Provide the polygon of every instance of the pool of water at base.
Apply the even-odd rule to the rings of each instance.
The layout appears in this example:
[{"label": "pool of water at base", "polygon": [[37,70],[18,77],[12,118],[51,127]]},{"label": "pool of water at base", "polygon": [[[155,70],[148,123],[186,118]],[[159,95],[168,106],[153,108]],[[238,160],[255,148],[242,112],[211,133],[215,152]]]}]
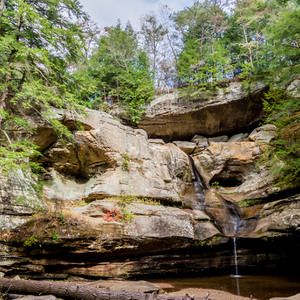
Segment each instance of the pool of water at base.
[{"label": "pool of water at base", "polygon": [[252,296],[253,298],[261,300],[267,300],[273,297],[288,297],[300,293],[300,276],[281,276],[259,275],[242,275],[241,277],[229,276],[211,276],[179,278],[162,278],[149,280],[153,283],[166,283],[171,285],[172,287],[168,288],[164,288],[164,292],[169,292],[178,291],[182,289],[189,288],[214,289],[228,292],[237,295],[248,297]]}]

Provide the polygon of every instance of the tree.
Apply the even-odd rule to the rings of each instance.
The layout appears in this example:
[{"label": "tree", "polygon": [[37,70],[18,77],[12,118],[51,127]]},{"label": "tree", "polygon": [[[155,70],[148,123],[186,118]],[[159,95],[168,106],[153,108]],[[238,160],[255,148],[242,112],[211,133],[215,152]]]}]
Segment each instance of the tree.
[{"label": "tree", "polygon": [[132,292],[128,291],[116,291],[105,288],[89,287],[86,285],[73,284],[44,281],[24,280],[16,280],[0,278],[0,287],[2,292],[8,291],[11,293],[30,294],[39,295],[54,295],[60,298],[65,298],[89,300],[99,299],[124,300],[130,299],[139,300],[179,300],[183,299],[188,300],[210,300],[209,293],[203,298],[197,298],[186,295],[186,297],[155,294],[155,293],[150,294],[137,291]]},{"label": "tree", "polygon": [[218,1],[205,1],[202,3],[196,1],[191,8],[187,8],[175,16],[175,21],[183,34],[183,40],[184,46],[179,56],[177,67],[179,76],[182,78],[185,84],[205,87],[214,85],[220,80],[224,78],[229,71],[230,65],[229,49],[223,41],[224,32],[227,28],[226,19],[226,14]]},{"label": "tree", "polygon": [[22,116],[25,110],[30,109],[41,115],[51,123],[60,136],[71,137],[71,133],[58,122],[53,119],[51,113],[51,106],[62,108],[71,108],[75,106],[78,93],[82,86],[70,73],[68,67],[70,62],[77,62],[83,58],[82,51],[84,47],[83,33],[80,26],[74,22],[78,21],[87,20],[87,16],[82,10],[78,0],[43,0],[39,1],[25,0],[7,0],[1,1],[0,22],[0,136],[0,166],[10,172],[18,168],[28,169],[33,166],[30,161],[37,153],[37,147],[29,141],[15,139],[13,133],[16,128],[29,133],[30,128]]},{"label": "tree", "polygon": [[[160,48],[165,36],[167,33],[167,29],[163,27],[163,25],[158,22],[157,18],[154,14],[150,14],[145,16],[141,27],[141,33],[144,39],[145,47],[151,58],[152,71],[154,80],[157,81],[158,63],[160,52]],[[155,83],[159,86],[158,82]]]},{"label": "tree", "polygon": [[[129,22],[123,30],[119,22],[115,27],[109,27],[105,28],[105,34],[100,38],[98,48],[94,55],[92,55],[84,72],[84,77],[92,80],[97,90],[94,108],[109,100],[118,101],[124,107],[134,123],[137,123],[144,108],[144,104],[152,97],[154,87],[147,55],[139,48],[136,34]],[[86,100],[87,102],[92,96],[91,94]]]},{"label": "tree", "polygon": [[300,26],[298,21],[300,16],[300,12],[299,1],[282,1],[276,0],[270,3],[272,9],[270,20],[264,31],[266,39],[266,43],[265,48],[268,55],[268,66],[270,74],[269,79],[273,81],[273,85],[269,92],[265,95],[264,108],[266,112],[266,122],[276,125],[277,129],[277,133],[276,137],[270,144],[266,152],[271,171],[275,174],[275,183],[280,187],[284,189],[292,187],[298,187],[300,183],[300,155],[299,151],[300,145],[300,127],[299,129],[300,118],[299,111],[300,101],[299,97],[294,97],[290,95],[285,91],[285,87],[295,79],[299,77],[299,68],[300,51],[299,38]]},{"label": "tree", "polygon": [[268,62],[270,70],[273,74],[274,79],[283,83],[289,82],[299,74],[300,68],[299,64],[300,58],[300,25],[299,21],[300,15],[300,10],[299,1],[282,1],[277,0],[271,2],[271,13],[270,20],[263,32],[266,37],[266,50],[268,53]]}]

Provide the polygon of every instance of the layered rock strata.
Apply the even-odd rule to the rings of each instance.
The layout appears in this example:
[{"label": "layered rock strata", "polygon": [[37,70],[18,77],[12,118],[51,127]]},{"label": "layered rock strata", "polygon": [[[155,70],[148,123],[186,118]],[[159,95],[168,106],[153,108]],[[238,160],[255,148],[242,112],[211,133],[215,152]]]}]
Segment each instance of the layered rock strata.
[{"label": "layered rock strata", "polygon": [[[37,128],[34,138],[43,154],[42,163],[46,170],[44,178],[47,182],[43,196],[47,205],[40,203],[35,194],[30,193],[30,186],[24,177],[21,185],[12,178],[1,177],[0,220],[1,239],[0,256],[0,273],[7,277],[17,274],[25,278],[67,279],[73,277],[125,277],[169,273],[176,274],[226,268],[231,268],[233,264],[231,236],[235,235],[236,229],[231,226],[234,215],[229,215],[226,202],[233,204],[239,217],[239,223],[240,265],[245,266],[270,266],[281,262],[290,262],[299,248],[296,242],[299,230],[300,209],[298,196],[286,197],[270,201],[266,198],[275,191],[272,187],[272,176],[265,165],[256,165],[264,146],[274,138],[275,128],[269,125],[258,128],[249,134],[242,133],[231,136],[211,137],[198,130],[192,141],[167,143],[160,139],[148,139],[145,131],[124,126],[107,114],[89,110],[85,116],[77,116],[53,109],[54,117],[74,132],[74,143],[64,143],[58,140],[49,126],[37,116],[32,122]],[[191,154],[204,183],[206,213],[203,212],[193,185],[187,153]],[[27,202],[19,203],[14,201],[21,197],[39,205],[32,207]],[[258,204],[250,207],[241,207],[245,200]],[[294,243],[294,251],[290,251],[290,245]],[[281,251],[274,249],[270,245],[276,245]],[[81,130],[76,126],[80,120]]]},{"label": "layered rock strata", "polygon": [[196,134],[207,136],[213,136],[223,134],[221,133],[235,132],[251,126],[261,120],[263,116],[262,97],[269,87],[264,84],[257,83],[248,88],[243,88],[242,83],[241,82],[231,83],[227,89],[222,91],[217,92],[214,96],[194,98],[184,97],[177,93],[164,95],[152,101],[146,109],[146,113],[139,124],[139,128],[144,129],[150,137],[160,137],[167,141],[174,140],[189,140]]}]

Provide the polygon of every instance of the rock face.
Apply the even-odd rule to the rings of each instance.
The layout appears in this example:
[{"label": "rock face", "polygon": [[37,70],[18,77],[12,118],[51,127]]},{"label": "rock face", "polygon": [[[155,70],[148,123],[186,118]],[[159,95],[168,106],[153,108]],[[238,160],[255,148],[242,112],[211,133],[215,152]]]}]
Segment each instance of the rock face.
[{"label": "rock face", "polygon": [[[54,142],[44,153],[43,164],[49,166],[48,170],[53,182],[45,191],[45,196],[50,200],[84,200],[89,201],[106,197],[120,195],[133,195],[158,199],[162,199],[166,201],[180,201],[181,186],[185,175],[188,171],[188,160],[186,154],[172,144],[160,144],[148,142],[146,133],[142,130],[135,130],[122,125],[107,114],[90,110],[83,121],[83,126],[89,130],[74,132],[75,141],[66,145],[58,141]],[[72,121],[71,116],[64,116],[64,122],[70,126]]]},{"label": "rock face", "polygon": [[189,140],[196,134],[207,136],[219,135],[223,133],[234,132],[249,127],[253,124],[261,120],[263,115],[261,98],[268,88],[266,85],[258,83],[249,90],[243,89],[241,83],[231,83],[227,91],[220,92],[216,95],[208,98],[189,99],[176,94],[165,95],[152,101],[146,109],[146,114],[139,123],[139,128],[144,129],[150,137],[160,137],[167,141],[174,140]]},{"label": "rock face", "polygon": [[[18,274],[23,278],[58,279],[65,280],[72,277],[119,277],[142,276],[152,274],[174,274],[206,271],[218,268],[232,268],[233,264],[231,236],[236,234],[237,217],[239,217],[239,235],[242,246],[239,261],[242,266],[264,267],[287,259],[286,255],[297,236],[299,229],[299,197],[283,197],[275,201],[266,199],[267,204],[243,208],[237,206],[243,201],[266,197],[273,192],[271,187],[272,177],[264,166],[256,166],[257,161],[265,144],[273,139],[275,127],[269,126],[261,127],[249,134],[241,134],[230,139],[226,136],[216,137],[204,137],[199,131],[192,141],[167,143],[160,139],[148,139],[145,131],[124,126],[107,114],[89,110],[85,116],[74,116],[54,109],[55,117],[74,132],[74,143],[64,143],[58,140],[48,126],[37,117],[32,121],[36,126],[37,132],[34,138],[44,155],[40,161],[46,169],[44,178],[47,182],[43,196],[47,203],[39,213],[26,202],[16,205],[15,199],[25,196],[38,204],[37,194],[30,198],[30,183],[23,178],[22,184],[14,178],[1,177],[0,220],[0,273],[6,277]],[[192,153],[196,168],[203,181],[203,191],[195,191],[196,180],[191,174],[189,158],[185,152]],[[279,254],[269,244],[269,237],[277,246],[286,241]],[[298,243],[293,254],[289,258],[297,257]],[[76,126],[78,120],[82,122],[81,131]],[[206,203],[200,203],[203,195]],[[269,249],[262,253],[258,249]]]},{"label": "rock face", "polygon": [[45,204],[38,197],[36,193],[31,184],[30,178],[26,177],[22,170],[17,170],[16,172],[8,175],[2,174],[0,176],[0,226],[1,230],[7,230],[15,228],[23,224],[35,211],[37,209],[45,208]]},{"label": "rock face", "polygon": [[271,183],[273,178],[264,166],[256,166],[256,162],[261,152],[259,146],[253,142],[237,142],[233,143],[211,143],[210,146],[200,153],[195,155],[194,159],[197,166],[201,167],[201,172],[207,183],[218,188],[218,192],[224,198],[231,201],[238,202],[247,199],[265,198],[271,191]]},{"label": "rock face", "polygon": [[294,231],[300,231],[300,195],[296,195],[285,199],[280,200],[265,204],[262,209],[260,213],[260,219],[255,230],[256,233],[263,235],[267,232]]}]

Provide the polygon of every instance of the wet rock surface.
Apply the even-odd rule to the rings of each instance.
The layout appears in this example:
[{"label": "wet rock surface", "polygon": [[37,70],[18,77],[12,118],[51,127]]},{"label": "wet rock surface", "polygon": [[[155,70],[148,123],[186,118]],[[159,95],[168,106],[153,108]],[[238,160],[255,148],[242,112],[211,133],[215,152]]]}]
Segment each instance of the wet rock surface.
[{"label": "wet rock surface", "polygon": [[[255,162],[260,152],[259,147],[254,143],[249,142],[243,143],[238,142],[236,143],[213,143],[204,151],[194,156],[195,164],[201,171],[201,173],[206,182],[213,188],[217,189],[217,193],[227,200],[238,203],[239,202],[246,199],[254,199],[267,196],[271,189],[272,175],[262,166],[257,167]],[[214,198],[207,197],[207,202],[214,201],[219,201]]]}]

